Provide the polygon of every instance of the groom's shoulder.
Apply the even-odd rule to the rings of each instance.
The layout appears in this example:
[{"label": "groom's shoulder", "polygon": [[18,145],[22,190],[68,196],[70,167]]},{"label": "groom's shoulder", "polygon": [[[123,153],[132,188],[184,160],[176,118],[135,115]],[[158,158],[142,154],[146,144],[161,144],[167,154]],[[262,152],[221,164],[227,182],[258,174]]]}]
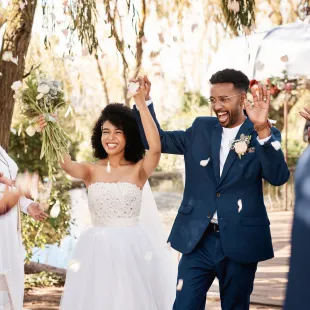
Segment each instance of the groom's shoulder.
[{"label": "groom's shoulder", "polygon": [[200,116],[202,117],[197,117],[194,122],[194,124],[198,127],[199,127],[203,126],[204,128],[208,127],[212,127],[218,124],[219,124],[217,117],[207,116]]}]

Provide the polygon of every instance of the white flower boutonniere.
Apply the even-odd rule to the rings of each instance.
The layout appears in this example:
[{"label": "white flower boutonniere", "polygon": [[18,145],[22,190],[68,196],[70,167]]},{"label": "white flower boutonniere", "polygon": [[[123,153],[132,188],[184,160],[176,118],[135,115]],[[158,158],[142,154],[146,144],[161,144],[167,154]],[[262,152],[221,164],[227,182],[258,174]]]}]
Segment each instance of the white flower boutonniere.
[{"label": "white flower boutonniere", "polygon": [[247,151],[248,147],[250,143],[251,138],[250,134],[249,136],[245,136],[244,134],[241,134],[240,139],[237,139],[231,142],[230,143],[230,148],[234,150],[238,154],[239,158],[240,160],[242,155],[243,156]]}]

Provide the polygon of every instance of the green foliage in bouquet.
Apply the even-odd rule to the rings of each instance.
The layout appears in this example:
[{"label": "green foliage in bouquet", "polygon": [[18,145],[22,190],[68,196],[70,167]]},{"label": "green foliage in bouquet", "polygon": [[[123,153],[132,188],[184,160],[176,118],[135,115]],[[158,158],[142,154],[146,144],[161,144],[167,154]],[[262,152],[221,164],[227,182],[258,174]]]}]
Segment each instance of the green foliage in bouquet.
[{"label": "green foliage in bouquet", "polygon": [[[50,244],[59,243],[65,236],[69,234],[69,229],[71,220],[70,213],[70,199],[68,190],[70,189],[71,183],[66,177],[63,171],[59,169],[55,169],[54,176],[57,181],[53,183],[53,187],[51,192],[50,199],[46,202],[51,206],[47,212],[47,214],[56,202],[60,204],[60,212],[57,218],[49,218],[44,223],[36,222],[26,215],[22,216],[23,239],[27,254],[26,261],[30,261],[33,247],[43,248],[45,244]],[[48,167],[44,160],[40,159],[41,136],[38,133],[31,137],[22,132],[20,136],[11,134],[9,151],[10,155],[16,162],[19,168],[19,172],[29,171],[30,172],[37,172],[42,180],[48,175]]]},{"label": "green foliage in bouquet", "polygon": [[55,170],[53,170],[55,165],[68,150],[68,143],[69,137],[56,120],[54,115],[62,108],[66,107],[67,105],[64,98],[64,93],[59,82],[47,77],[42,72],[32,72],[30,76],[25,81],[25,87],[22,86],[15,88],[15,99],[19,102],[21,111],[24,121],[28,121],[31,125],[27,127],[26,131],[29,136],[33,136],[35,133],[40,131],[40,127],[37,123],[39,117],[44,115],[47,125],[44,129],[42,134],[43,136],[40,156],[41,160],[44,156],[49,169],[49,176],[52,177]]}]

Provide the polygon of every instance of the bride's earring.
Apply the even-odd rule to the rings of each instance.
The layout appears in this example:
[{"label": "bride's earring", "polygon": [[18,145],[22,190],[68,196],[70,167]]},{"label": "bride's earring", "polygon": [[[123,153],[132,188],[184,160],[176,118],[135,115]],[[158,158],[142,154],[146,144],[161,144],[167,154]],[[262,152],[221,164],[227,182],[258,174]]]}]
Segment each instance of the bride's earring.
[{"label": "bride's earring", "polygon": [[110,163],[108,160],[106,171],[108,172],[106,173],[110,173],[111,172],[111,168]]}]

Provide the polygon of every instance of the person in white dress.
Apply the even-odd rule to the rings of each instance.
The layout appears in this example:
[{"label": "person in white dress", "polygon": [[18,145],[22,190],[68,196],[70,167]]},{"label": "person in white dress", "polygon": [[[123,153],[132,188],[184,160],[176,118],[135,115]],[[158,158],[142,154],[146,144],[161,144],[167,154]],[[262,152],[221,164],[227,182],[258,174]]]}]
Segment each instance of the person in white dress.
[{"label": "person in white dress", "polygon": [[[20,218],[20,210],[25,213],[30,215],[36,220],[44,220],[47,216],[43,210],[45,206],[37,203],[23,196],[19,198],[18,194],[9,194],[4,192],[7,186],[13,186],[18,170],[16,163],[10,157],[0,145],[0,203],[1,207],[0,224],[0,310],[6,310],[10,309],[19,310],[23,309],[24,283],[24,250],[22,244]],[[9,204],[7,200],[9,198],[13,200]],[[15,201],[19,201],[16,206]],[[4,193],[7,194],[3,197]]]},{"label": "person in white dress", "polygon": [[[121,104],[109,104],[102,112],[94,127],[91,141],[95,157],[100,159],[94,163],[72,161],[69,155],[65,156],[61,166],[70,176],[83,180],[88,189],[88,200],[92,224],[81,234],[68,267],[64,292],[59,309],[67,310],[171,310],[176,292],[176,285],[175,280],[177,269],[177,265],[173,263],[172,254],[160,232],[158,211],[147,180],[159,163],[161,151],[161,145],[158,131],[145,103],[146,90],[143,79],[139,79],[140,88],[134,98],[136,104],[140,110],[141,116],[149,147],[147,155],[141,141],[137,124],[131,109]],[[42,121],[40,125],[44,127],[46,122]]]}]

